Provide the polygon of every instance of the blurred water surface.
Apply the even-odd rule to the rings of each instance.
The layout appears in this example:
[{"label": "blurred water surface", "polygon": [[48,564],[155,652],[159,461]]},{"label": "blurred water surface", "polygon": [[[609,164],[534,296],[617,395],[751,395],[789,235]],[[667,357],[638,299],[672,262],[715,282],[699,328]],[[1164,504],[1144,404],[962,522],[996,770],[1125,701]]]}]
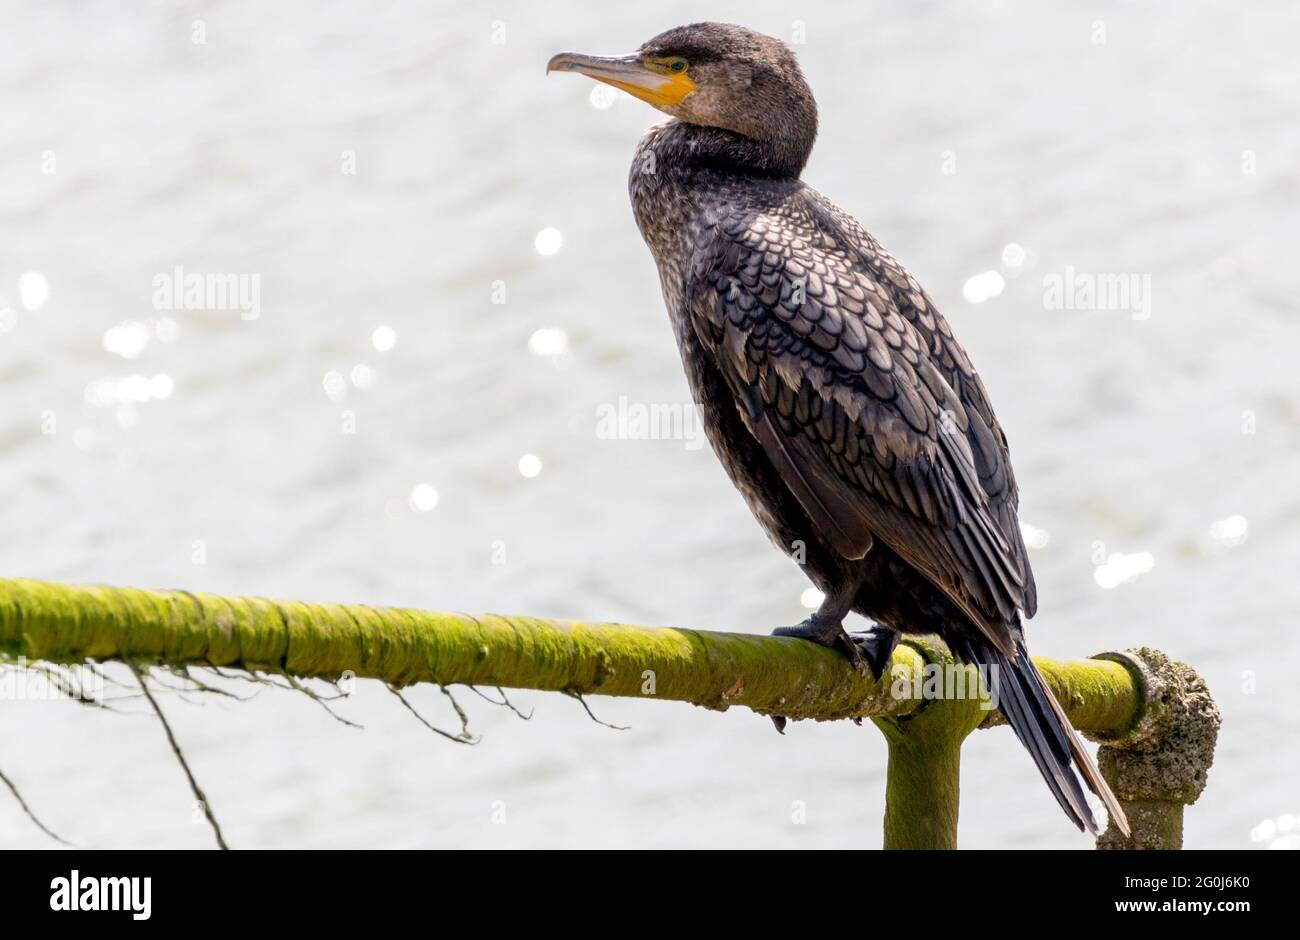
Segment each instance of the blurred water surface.
[{"label": "blurred water surface", "polygon": [[[1208,791],[1186,820],[1189,845],[1248,845],[1259,821],[1297,811],[1296,625],[1300,503],[1298,65],[1293,4],[1090,4],[1085,10],[1020,3],[659,3],[652,12],[599,4],[257,3],[237,0],[143,12],[105,3],[9,3],[0,42],[0,475],[5,496],[0,574],[38,578],[762,631],[803,617],[801,573],[770,547],[706,448],[598,437],[596,411],[611,402],[684,403],[688,396],[652,266],[627,207],[625,172],[640,131],[658,115],[631,99],[592,98],[587,80],[542,74],[554,51],[624,52],[667,26],[723,18],[794,40],[821,107],[821,136],[805,178],[857,215],[929,288],[980,368],[1011,440],[1042,602],[1028,635],[1036,653],[1066,657],[1146,643],[1192,663],[1208,679],[1226,720]],[[342,727],[301,696],[267,691],[249,703],[162,700],[234,846],[877,846],[885,748],[873,728],[794,725],[783,739],[745,710],[713,715],[684,705],[592,699],[597,715],[632,730],[600,728],[569,698],[517,692],[531,724],[464,693],[481,745],[460,748],[430,735],[379,685],[365,683],[341,710],[367,730]],[[55,830],[86,846],[206,846],[184,780],[150,716],[99,714],[67,703],[0,702],[0,764]],[[967,745],[961,833],[965,846],[1082,846],[1009,734],[995,731]],[[174,270],[258,275],[261,313],[155,309],[153,279]],[[1066,271],[1147,275],[1151,313],[1046,309],[1044,279]],[[1,792],[0,845],[50,845]],[[1112,553],[1151,557],[1131,582],[1096,570]],[[428,688],[412,698],[442,726],[455,727],[448,702]]]}]

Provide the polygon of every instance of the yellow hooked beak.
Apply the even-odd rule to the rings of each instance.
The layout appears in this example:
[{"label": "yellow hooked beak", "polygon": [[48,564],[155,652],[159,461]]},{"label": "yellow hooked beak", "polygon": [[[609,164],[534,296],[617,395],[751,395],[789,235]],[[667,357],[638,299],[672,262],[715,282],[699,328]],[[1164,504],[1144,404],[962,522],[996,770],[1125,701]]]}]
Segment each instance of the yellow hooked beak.
[{"label": "yellow hooked beak", "polygon": [[576,72],[618,88],[656,107],[668,107],[678,105],[689,94],[696,90],[696,85],[688,76],[686,70],[674,71],[670,65],[642,59],[639,55],[616,57],[596,56],[573,53],[561,53],[551,58],[547,66],[547,73],[553,71]]}]

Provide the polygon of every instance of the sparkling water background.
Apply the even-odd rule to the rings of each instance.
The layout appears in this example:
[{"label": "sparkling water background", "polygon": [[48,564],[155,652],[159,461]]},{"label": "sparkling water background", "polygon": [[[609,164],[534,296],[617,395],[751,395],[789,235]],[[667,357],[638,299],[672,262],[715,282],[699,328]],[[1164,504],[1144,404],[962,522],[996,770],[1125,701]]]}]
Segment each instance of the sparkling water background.
[{"label": "sparkling water background", "polygon": [[[702,18],[729,19],[793,40],[821,106],[821,135],[805,178],[859,217],[930,290],[980,368],[1011,441],[1042,605],[1028,632],[1034,652],[1064,658],[1146,643],[1196,665],[1224,711],[1224,727],[1208,790],[1186,819],[1189,846],[1294,844],[1299,763],[1294,695],[1300,550],[1300,238],[1300,65],[1291,3],[1088,4],[1044,9],[1033,3],[676,3],[627,10],[604,4],[257,3],[237,0],[125,11],[113,3],[9,3],[0,38],[0,468],[4,510],[0,575],[763,632],[803,617],[803,576],[769,545],[705,447],[598,437],[596,409],[613,402],[684,403],[688,396],[651,261],[632,221],[624,187],[631,150],[655,111],[543,68],[554,51],[625,52],[666,27]],[[250,702],[161,700],[233,846],[878,846],[885,745],[874,728],[795,724],[784,738],[742,708],[720,715],[677,704],[591,699],[607,730],[562,696],[515,692],[531,723],[461,693],[482,744],[463,748],[428,734],[381,685],[364,682],[340,711],[366,728],[343,727],[302,696],[268,690]],[[84,846],[207,846],[212,842],[154,719],[132,701],[125,716],[58,702],[0,700],[0,765],[54,830]],[[979,734],[964,751],[963,845],[1083,847],[1009,733]],[[261,313],[154,309],[152,280],[176,268],[258,276]],[[1148,276],[1150,312],[1046,309],[1044,279],[1067,271]],[[52,845],[0,791],[0,846]],[[456,719],[436,689],[411,696],[443,728]]]}]

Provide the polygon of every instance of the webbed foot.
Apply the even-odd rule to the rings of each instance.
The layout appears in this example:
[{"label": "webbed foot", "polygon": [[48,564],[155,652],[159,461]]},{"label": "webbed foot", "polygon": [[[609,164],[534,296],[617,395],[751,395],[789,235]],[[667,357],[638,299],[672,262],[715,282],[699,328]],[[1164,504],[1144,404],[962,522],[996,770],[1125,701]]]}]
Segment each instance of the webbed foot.
[{"label": "webbed foot", "polygon": [[858,672],[865,675],[870,668],[869,663],[850,634],[843,628],[842,618],[836,619],[815,612],[798,625],[778,628],[772,631],[773,636],[791,637],[808,640],[830,648],[840,650]]},{"label": "webbed foot", "polygon": [[861,653],[873,677],[879,682],[899,641],[899,633],[881,624],[875,624],[871,627],[861,631],[852,631],[847,634],[851,641]]}]

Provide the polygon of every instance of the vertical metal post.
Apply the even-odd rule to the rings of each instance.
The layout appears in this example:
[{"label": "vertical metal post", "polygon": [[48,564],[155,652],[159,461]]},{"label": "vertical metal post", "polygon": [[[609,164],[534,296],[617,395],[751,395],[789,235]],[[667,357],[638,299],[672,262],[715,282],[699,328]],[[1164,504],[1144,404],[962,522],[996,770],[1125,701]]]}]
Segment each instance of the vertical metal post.
[{"label": "vertical metal post", "polygon": [[965,738],[988,717],[989,711],[980,707],[978,672],[973,667],[957,664],[945,647],[907,641],[923,656],[928,675],[910,677],[910,681],[934,686],[936,678],[940,689],[951,693],[955,684],[964,691],[956,697],[929,698],[916,712],[902,717],[885,717],[872,719],[887,738],[889,750],[883,847],[887,849],[956,849],[960,790],[960,751]]},{"label": "vertical metal post", "polygon": [[1194,803],[1204,789],[1214,753],[1221,717],[1203,679],[1191,668],[1155,650],[1143,647],[1093,657],[1122,663],[1139,678],[1143,692],[1143,708],[1135,726],[1119,737],[1091,736],[1102,743],[1098,756],[1100,769],[1121,802],[1130,823],[1131,835],[1127,838],[1112,826],[1097,839],[1097,849],[1182,849],[1184,806]]}]

